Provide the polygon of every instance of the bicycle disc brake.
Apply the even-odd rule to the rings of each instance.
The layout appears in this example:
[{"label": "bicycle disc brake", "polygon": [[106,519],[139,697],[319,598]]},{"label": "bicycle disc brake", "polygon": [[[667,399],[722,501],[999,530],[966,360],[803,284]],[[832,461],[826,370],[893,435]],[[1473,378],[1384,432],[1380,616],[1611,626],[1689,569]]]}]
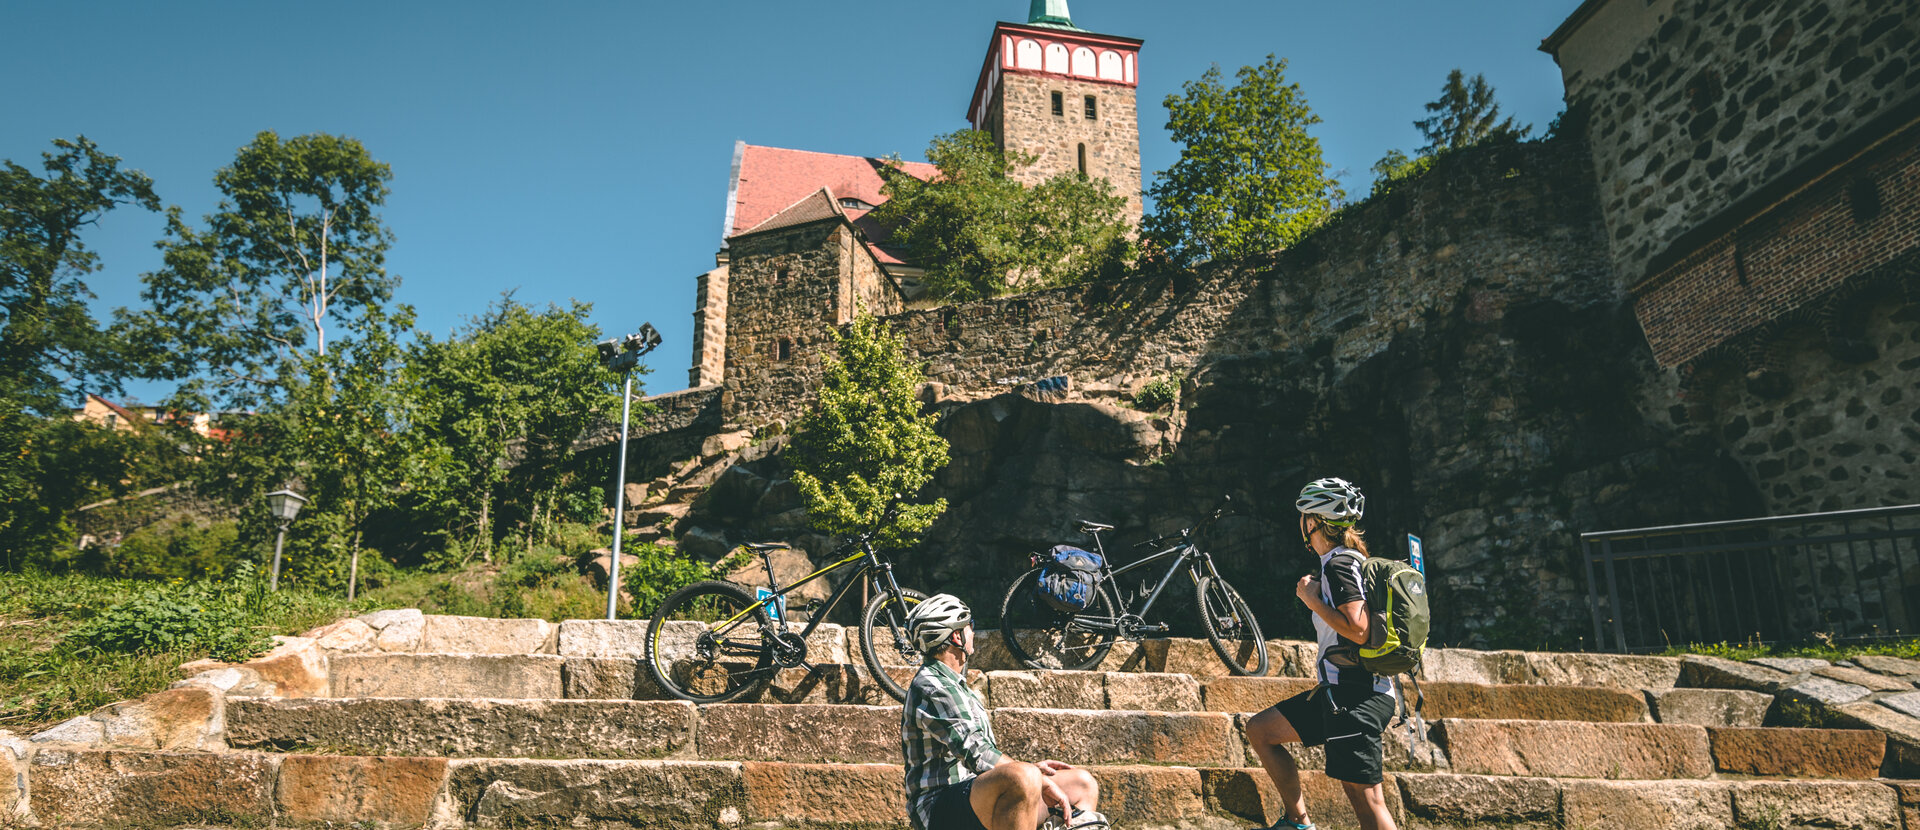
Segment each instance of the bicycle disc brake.
[{"label": "bicycle disc brake", "polygon": [[794,632],[782,631],[775,634],[773,642],[773,656],[776,663],[782,667],[792,667],[804,664],[807,654],[807,645],[803,637]]}]

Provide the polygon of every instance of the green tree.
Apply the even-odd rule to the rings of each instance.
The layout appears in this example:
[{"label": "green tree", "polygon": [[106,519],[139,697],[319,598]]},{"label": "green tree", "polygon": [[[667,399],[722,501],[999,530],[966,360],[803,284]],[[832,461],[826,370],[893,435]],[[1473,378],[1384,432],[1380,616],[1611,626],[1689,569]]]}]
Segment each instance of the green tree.
[{"label": "green tree", "polygon": [[439,477],[422,497],[435,502],[438,512],[462,522],[479,509],[470,526],[448,529],[471,533],[482,556],[489,556],[496,538],[495,519],[505,512],[521,516],[530,527],[553,515],[573,443],[590,421],[618,408],[619,391],[613,375],[600,365],[594,346],[600,330],[586,321],[592,306],[580,302],[536,312],[506,296],[455,336],[441,342],[425,335],[408,351],[404,375],[416,403],[413,427],[441,459]]},{"label": "green tree", "polygon": [[252,408],[271,400],[285,388],[282,375],[292,372],[310,355],[327,356],[329,330],[382,312],[398,281],[384,271],[384,256],[392,237],[376,212],[386,198],[391,171],[354,139],[319,133],[284,141],[267,130],[239,150],[233,163],[217,172],[214,182],[224,198],[199,231],[188,225],[176,208],[169,213],[163,268],[143,276],[145,309],[120,318],[123,337],[142,346],[151,375],[185,381],[176,399],[187,408],[204,409],[213,401],[232,408]]},{"label": "green tree", "polygon": [[[795,483],[807,504],[812,525],[823,532],[844,535],[873,527],[894,495],[912,496],[932,480],[934,473],[949,462],[948,442],[934,431],[935,416],[924,411],[915,394],[922,375],[908,360],[906,343],[877,318],[861,314],[843,334],[836,333],[837,356],[826,360],[817,406],[797,424],[792,450]],[[945,499],[926,504],[903,502],[899,518],[880,539],[889,547],[903,547],[947,509]]]},{"label": "green tree", "polygon": [[1390,150],[1370,168],[1375,175],[1372,194],[1388,192],[1398,183],[1416,178],[1426,172],[1440,155],[1491,141],[1516,141],[1524,139],[1531,130],[1531,125],[1516,126],[1512,118],[1501,118],[1492,88],[1481,73],[1465,80],[1462,70],[1455,68],[1450,73],[1439,98],[1424,105],[1431,117],[1413,122],[1415,126],[1429,142],[1412,157],[1397,149]]},{"label": "green tree", "polygon": [[1420,151],[1425,155],[1434,155],[1442,152],[1474,146],[1489,140],[1521,140],[1531,131],[1531,125],[1515,125],[1512,117],[1501,119],[1499,105],[1494,99],[1494,90],[1481,73],[1464,80],[1462,69],[1452,69],[1442,88],[1440,97],[1424,105],[1431,117],[1413,122],[1429,143]]},{"label": "green tree", "polygon": [[1123,197],[1114,193],[1110,182],[1073,171],[1060,173],[1029,189],[1012,176],[1035,162],[1035,157],[1017,151],[1003,152],[986,132],[962,130],[934,138],[926,155],[939,171],[931,180],[920,180],[893,163],[882,169],[884,202],[874,213],[875,219],[893,228],[893,241],[907,250],[910,260],[924,265],[929,293],[943,299],[966,300],[1080,281],[1130,257]]},{"label": "green tree", "polygon": [[1260,66],[1242,66],[1233,87],[1224,86],[1218,66],[1183,85],[1183,93],[1166,97],[1171,137],[1183,145],[1180,158],[1170,169],[1159,173],[1149,191],[1155,201],[1155,212],[1144,219],[1145,236],[1177,264],[1189,265],[1220,258],[1238,258],[1284,248],[1321,223],[1342,195],[1323,158],[1319,142],[1307,130],[1322,119],[1313,114],[1299,85],[1285,81],[1286,61],[1270,55]]},{"label": "green tree", "polygon": [[111,340],[103,337],[86,304],[91,295],[82,278],[99,267],[98,256],[86,248],[80,235],[109,211],[124,204],[158,211],[160,204],[145,174],[120,168],[120,158],[101,153],[95,143],[83,137],[53,140],[55,151],[42,153],[42,175],[9,159],[0,165],[0,552],[11,569],[31,552],[48,550],[64,535],[66,511],[94,492],[94,480],[79,470],[62,467],[55,457],[62,448],[87,444],[91,432],[48,419],[64,419],[63,399],[85,386],[113,390],[123,375]]}]

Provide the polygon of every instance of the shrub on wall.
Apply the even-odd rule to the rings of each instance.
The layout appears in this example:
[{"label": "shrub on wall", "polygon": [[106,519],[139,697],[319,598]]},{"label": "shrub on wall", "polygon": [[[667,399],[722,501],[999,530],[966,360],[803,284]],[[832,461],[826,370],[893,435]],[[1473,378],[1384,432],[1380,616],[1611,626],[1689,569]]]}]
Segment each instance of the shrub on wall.
[{"label": "shrub on wall", "polygon": [[121,544],[104,552],[103,569],[107,575],[142,579],[203,579],[225,575],[248,551],[241,543],[238,525],[232,521],[208,522],[187,518],[178,518],[139,530],[126,538]]}]

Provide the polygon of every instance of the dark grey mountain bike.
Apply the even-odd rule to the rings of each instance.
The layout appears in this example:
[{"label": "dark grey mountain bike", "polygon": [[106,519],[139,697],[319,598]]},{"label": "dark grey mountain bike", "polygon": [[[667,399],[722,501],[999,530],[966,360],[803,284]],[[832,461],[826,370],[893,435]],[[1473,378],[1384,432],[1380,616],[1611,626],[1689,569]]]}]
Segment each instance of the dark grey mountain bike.
[{"label": "dark grey mountain bike", "polygon": [[[1118,638],[1133,641],[1171,636],[1166,622],[1148,622],[1148,616],[1179,573],[1185,573],[1193,587],[1203,630],[1218,656],[1235,675],[1265,675],[1269,666],[1266,644],[1256,619],[1236,590],[1220,576],[1210,555],[1196,541],[1198,535],[1226,512],[1232,500],[1228,497],[1200,523],[1177,532],[1138,543],[1134,548],[1169,546],[1131,564],[1114,569],[1099,534],[1113,527],[1081,519],[1077,529],[1093,537],[1096,550],[1104,560],[1093,598],[1084,612],[1061,612],[1043,600],[1037,585],[1045,569],[1041,553],[1033,556],[1033,568],[1016,579],[1006,592],[1001,611],[1001,631],[1009,651],[1026,666],[1042,669],[1089,670],[1100,664]],[[1164,561],[1168,568],[1149,592],[1143,594],[1133,607],[1123,607],[1115,590],[1118,578]]]}]

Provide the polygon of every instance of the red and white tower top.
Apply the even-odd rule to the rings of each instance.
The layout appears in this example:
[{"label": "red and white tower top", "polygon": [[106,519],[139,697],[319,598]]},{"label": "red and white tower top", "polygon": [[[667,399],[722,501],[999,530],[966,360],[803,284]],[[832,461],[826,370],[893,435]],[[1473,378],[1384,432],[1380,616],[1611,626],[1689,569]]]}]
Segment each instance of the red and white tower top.
[{"label": "red and white tower top", "polygon": [[1060,77],[1132,88],[1137,87],[1137,62],[1141,39],[1099,34],[1073,27],[1064,0],[1033,0],[1028,24],[997,22],[966,117],[976,129],[984,129],[989,110],[1003,75],[1013,73]]}]

